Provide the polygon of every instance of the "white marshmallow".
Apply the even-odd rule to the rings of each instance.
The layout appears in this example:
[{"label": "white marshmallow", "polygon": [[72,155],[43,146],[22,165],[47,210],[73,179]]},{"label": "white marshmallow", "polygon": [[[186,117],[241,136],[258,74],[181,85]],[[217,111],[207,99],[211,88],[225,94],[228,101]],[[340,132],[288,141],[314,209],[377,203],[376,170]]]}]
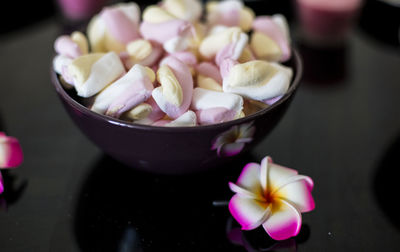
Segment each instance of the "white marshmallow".
[{"label": "white marshmallow", "polygon": [[228,75],[223,79],[223,88],[224,92],[239,94],[246,98],[262,101],[268,99],[270,99],[285,94],[289,87],[293,73],[291,68],[275,63],[269,63],[265,61],[251,61],[243,64],[238,64],[232,67]]},{"label": "white marshmallow", "polygon": [[84,97],[89,97],[95,95],[109,84],[125,73],[124,67],[118,55],[113,52],[109,52],[96,61],[91,67],[90,73],[87,79],[83,82],[79,82],[74,79],[74,85],[77,92],[79,96]]},{"label": "white marshmallow", "polygon": [[291,42],[290,34],[289,30],[289,26],[285,17],[281,14],[275,14],[271,16],[272,21],[275,22],[280,29],[284,35],[289,45]]},{"label": "white marshmallow", "polygon": [[114,115],[118,117],[123,112],[129,110],[148,99],[151,95],[153,87],[151,82],[153,82],[155,78],[152,70],[146,67],[136,64],[122,77],[107,87],[99,94],[95,97],[94,103],[91,109],[97,113]]},{"label": "white marshmallow", "polygon": [[212,108],[221,107],[231,110],[235,111],[239,114],[243,108],[243,98],[238,95],[230,93],[226,93],[209,90],[201,88],[195,88],[193,92],[193,97],[191,107],[195,110],[203,110]]},{"label": "white marshmallow", "polygon": [[164,0],[163,2],[163,6],[168,12],[172,14],[176,17],[180,19],[183,19],[188,21],[193,22],[199,19],[202,13],[202,6],[199,0]]},{"label": "white marshmallow", "polygon": [[63,73],[63,69],[69,65],[73,60],[70,58],[66,56],[59,54],[53,59],[53,68],[56,73],[61,74]]},{"label": "white marshmallow", "polygon": [[179,117],[171,122],[168,123],[163,126],[172,127],[179,127],[192,126],[196,126],[197,124],[197,119],[196,115],[193,111],[189,110],[183,114]]},{"label": "white marshmallow", "polygon": [[189,36],[177,36],[179,37],[175,37],[168,40],[163,44],[163,48],[169,53],[171,54],[177,52],[185,51],[188,47],[189,46],[191,37]]}]

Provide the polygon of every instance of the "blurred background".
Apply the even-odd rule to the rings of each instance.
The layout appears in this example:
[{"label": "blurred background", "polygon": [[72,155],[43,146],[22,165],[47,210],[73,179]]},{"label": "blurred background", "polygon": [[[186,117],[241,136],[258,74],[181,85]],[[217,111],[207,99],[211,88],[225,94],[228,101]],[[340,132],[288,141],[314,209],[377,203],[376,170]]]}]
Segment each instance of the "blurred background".
[{"label": "blurred background", "polygon": [[[108,0],[43,0],[39,2],[26,0],[22,1],[5,1],[2,8],[11,14],[12,22],[8,15],[1,15],[0,37],[19,29],[36,23],[52,17],[56,17],[64,24],[68,24],[84,23],[92,15],[100,10],[103,5],[112,4],[118,2],[126,2],[128,1]],[[370,36],[377,40],[394,46],[399,47],[400,0],[361,0],[361,10],[357,24]],[[264,15],[266,10],[271,13],[283,13],[291,23],[296,16],[298,8],[294,0],[246,0],[245,4],[253,8],[258,15],[261,11]],[[158,2],[138,0],[137,3],[142,6]],[[305,0],[297,0],[297,2],[314,2]],[[353,0],[349,0],[348,2],[356,2]],[[337,2],[346,2],[341,0]]]}]

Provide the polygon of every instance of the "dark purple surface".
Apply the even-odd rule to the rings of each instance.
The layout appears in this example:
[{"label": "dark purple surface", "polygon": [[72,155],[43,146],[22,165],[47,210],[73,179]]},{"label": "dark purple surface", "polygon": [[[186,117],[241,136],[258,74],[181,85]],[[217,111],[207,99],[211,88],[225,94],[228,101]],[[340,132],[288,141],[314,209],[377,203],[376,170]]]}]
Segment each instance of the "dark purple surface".
[{"label": "dark purple surface", "polygon": [[135,124],[113,118],[93,112],[76,101],[62,86],[55,72],[51,70],[52,81],[65,109],[82,132],[105,152],[116,159],[134,168],[159,173],[190,173],[214,167],[232,158],[217,155],[216,150],[212,150],[213,143],[218,136],[236,126],[251,123],[255,130],[252,142],[245,145],[242,152],[246,152],[257,143],[264,139],[277,124],[285,112],[299,85],[303,71],[301,59],[298,53],[294,50],[293,57],[287,64],[293,68],[294,75],[288,91],[280,100],[269,107],[247,117],[224,123],[206,126],[186,127],[159,127]]}]

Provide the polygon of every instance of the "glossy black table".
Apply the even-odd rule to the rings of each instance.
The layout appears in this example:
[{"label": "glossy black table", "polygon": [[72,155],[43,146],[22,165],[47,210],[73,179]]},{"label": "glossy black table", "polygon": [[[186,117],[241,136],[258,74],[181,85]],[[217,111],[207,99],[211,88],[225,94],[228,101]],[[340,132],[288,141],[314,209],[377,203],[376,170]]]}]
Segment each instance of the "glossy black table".
[{"label": "glossy black table", "polygon": [[[53,54],[52,43],[61,30],[55,19],[49,19],[40,23],[0,37],[0,129],[20,139],[25,155],[23,166],[13,170],[2,171],[5,181],[5,193],[0,196],[0,252],[32,251],[252,251],[400,251],[400,219],[397,211],[400,146],[400,68],[399,48],[374,39],[364,30],[356,27],[345,46],[329,50],[315,49],[295,41],[304,58],[305,67],[304,80],[294,100],[283,119],[270,136],[263,140],[253,151],[218,169],[195,174],[168,176],[149,174],[126,167],[110,158],[85,138],[67,116],[50,83],[49,66]],[[258,162],[266,155],[272,156],[276,162],[297,169],[315,180],[314,194],[317,209],[303,215],[303,227],[298,237],[281,242],[274,242],[260,229],[242,233],[224,204],[214,205],[215,201],[228,201],[233,194],[229,191],[228,182],[236,180],[243,166],[249,161]]]}]

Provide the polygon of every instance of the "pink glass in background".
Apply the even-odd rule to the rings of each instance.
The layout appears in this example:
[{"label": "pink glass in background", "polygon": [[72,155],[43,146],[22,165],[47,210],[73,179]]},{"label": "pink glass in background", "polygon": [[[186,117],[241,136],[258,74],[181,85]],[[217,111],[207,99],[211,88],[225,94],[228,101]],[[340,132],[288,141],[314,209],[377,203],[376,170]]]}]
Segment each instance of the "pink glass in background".
[{"label": "pink glass in background", "polygon": [[339,44],[347,39],[348,34],[356,20],[363,0],[296,0],[296,8],[303,36],[305,40],[314,44],[325,45],[330,45]]},{"label": "pink glass in background", "polygon": [[75,21],[84,20],[89,18],[102,9],[102,7],[110,2],[110,0],[57,0],[57,3],[65,18]]}]

